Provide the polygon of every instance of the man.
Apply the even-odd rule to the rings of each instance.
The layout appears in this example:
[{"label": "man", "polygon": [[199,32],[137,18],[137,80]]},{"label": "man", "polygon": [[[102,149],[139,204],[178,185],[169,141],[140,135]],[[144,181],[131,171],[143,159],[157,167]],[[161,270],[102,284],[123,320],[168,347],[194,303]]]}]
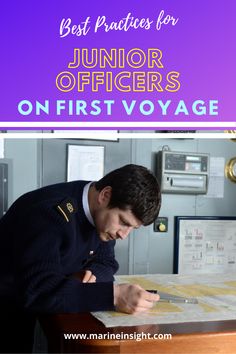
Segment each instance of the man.
[{"label": "man", "polygon": [[[4,335],[5,341],[0,342],[3,351],[30,351],[33,339],[33,331],[36,314],[49,313],[61,313],[106,310],[115,310],[130,313],[135,313],[150,309],[155,301],[159,299],[158,295],[149,293],[137,285],[121,284],[113,284],[113,275],[119,268],[114,256],[114,246],[117,239],[125,239],[132,230],[152,223],[157,216],[160,208],[160,192],[158,182],[151,172],[142,166],[132,165],[127,165],[111,172],[97,182],[78,181],[53,185],[25,194],[16,201],[0,221],[0,281],[1,313],[4,317],[4,328],[0,330]],[[12,337],[17,339],[14,344]]]}]

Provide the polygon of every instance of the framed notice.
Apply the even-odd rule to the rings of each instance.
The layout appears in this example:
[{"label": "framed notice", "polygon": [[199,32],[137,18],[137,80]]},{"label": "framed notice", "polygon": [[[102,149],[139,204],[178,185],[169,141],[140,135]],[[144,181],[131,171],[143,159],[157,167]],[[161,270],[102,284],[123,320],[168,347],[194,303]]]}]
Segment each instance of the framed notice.
[{"label": "framed notice", "polygon": [[68,145],[67,172],[67,181],[82,180],[92,181],[96,181],[103,177],[104,173],[104,146],[97,146],[75,145]]},{"label": "framed notice", "polygon": [[175,216],[175,231],[174,254],[174,273],[185,274],[225,273],[231,272],[236,272],[236,217],[191,217]]}]

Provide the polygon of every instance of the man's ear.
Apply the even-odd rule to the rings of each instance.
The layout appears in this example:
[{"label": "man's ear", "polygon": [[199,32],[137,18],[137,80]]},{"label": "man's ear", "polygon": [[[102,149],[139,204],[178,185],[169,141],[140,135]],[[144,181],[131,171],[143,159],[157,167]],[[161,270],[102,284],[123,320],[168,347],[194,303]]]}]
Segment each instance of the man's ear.
[{"label": "man's ear", "polygon": [[109,204],[111,198],[112,192],[112,188],[111,186],[107,186],[105,187],[99,192],[98,197],[98,202],[100,206],[107,207]]}]

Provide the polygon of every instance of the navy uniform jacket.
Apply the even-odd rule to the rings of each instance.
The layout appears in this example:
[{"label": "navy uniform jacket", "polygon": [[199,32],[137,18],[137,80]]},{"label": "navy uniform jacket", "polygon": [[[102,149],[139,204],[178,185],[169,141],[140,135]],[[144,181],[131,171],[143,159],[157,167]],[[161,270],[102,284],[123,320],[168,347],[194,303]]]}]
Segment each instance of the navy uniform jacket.
[{"label": "navy uniform jacket", "polygon": [[[56,184],[25,194],[16,201],[0,221],[0,308],[15,307],[32,312],[43,313],[53,313],[108,310],[113,309],[113,274],[118,270],[118,265],[114,257],[114,241],[102,242],[95,229],[88,221],[84,213],[82,205],[82,194],[84,186],[87,182],[81,181]],[[97,283],[82,283],[72,275],[83,269],[91,270],[97,279]]]}]

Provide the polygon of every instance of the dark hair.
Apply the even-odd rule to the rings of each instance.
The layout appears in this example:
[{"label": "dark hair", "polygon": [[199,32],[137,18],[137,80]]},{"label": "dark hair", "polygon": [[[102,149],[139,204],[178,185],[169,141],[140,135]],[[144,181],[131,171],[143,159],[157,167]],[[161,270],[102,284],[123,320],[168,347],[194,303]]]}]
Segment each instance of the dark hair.
[{"label": "dark hair", "polygon": [[161,197],[159,184],[155,176],[146,168],[142,166],[131,164],[124,166],[109,173],[95,183],[95,188],[100,191],[107,186],[112,186],[112,194],[108,208],[118,208],[124,210],[130,209],[137,219],[141,221],[143,225],[148,225],[152,223],[158,215],[161,204]]}]

